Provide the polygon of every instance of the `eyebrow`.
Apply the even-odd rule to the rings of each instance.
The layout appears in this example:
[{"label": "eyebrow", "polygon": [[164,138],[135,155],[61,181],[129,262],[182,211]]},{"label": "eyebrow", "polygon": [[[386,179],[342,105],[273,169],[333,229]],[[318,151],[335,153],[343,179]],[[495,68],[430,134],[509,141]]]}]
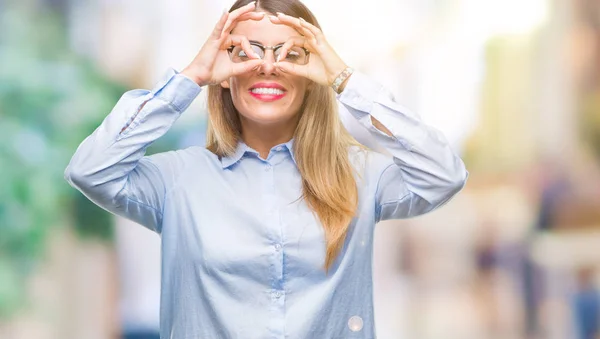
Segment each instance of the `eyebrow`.
[{"label": "eyebrow", "polygon": [[[249,40],[250,43],[254,43],[258,44],[262,46],[266,46],[264,44],[258,41],[254,40]],[[282,43],[279,43],[275,45],[273,45],[273,47],[285,44],[285,42],[280,42]]]}]

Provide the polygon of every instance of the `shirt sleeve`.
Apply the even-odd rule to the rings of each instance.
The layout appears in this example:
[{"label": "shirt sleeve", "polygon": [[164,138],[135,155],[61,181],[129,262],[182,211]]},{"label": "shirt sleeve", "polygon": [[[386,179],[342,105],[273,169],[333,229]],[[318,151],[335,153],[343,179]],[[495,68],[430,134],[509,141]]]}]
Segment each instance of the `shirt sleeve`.
[{"label": "shirt sleeve", "polygon": [[152,90],[133,90],[125,93],[99,127],[80,144],[67,167],[64,174],[66,180],[88,198],[99,206],[115,214],[123,216],[159,233],[161,232],[162,214],[166,192],[175,179],[181,164],[177,160],[176,152],[162,153],[145,157],[147,147],[167,131],[200,92],[200,87],[190,79],[177,73],[174,69],[170,69]]},{"label": "shirt sleeve", "polygon": [[[354,119],[368,131],[371,140],[377,144],[378,148],[382,148],[392,157],[383,157],[384,161],[372,164],[376,169],[372,178],[375,189],[376,221],[411,217],[426,213],[444,204],[464,187],[468,173],[462,160],[454,153],[446,139],[440,131],[424,123],[419,116],[394,101],[393,96],[380,85],[360,72],[355,72],[349,79],[343,92],[337,96],[341,110],[347,110]],[[371,117],[376,119],[394,135],[389,136],[372,125]]]}]

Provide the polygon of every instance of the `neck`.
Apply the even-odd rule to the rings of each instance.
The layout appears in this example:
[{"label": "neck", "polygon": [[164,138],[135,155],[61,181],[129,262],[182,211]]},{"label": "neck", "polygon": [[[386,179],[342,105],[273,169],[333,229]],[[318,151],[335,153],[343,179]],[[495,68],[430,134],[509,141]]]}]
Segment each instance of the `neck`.
[{"label": "neck", "polygon": [[262,159],[266,159],[271,149],[275,146],[287,142],[292,139],[297,124],[296,120],[280,123],[269,124],[267,125],[254,122],[241,118],[242,132],[242,139],[248,146],[257,151]]}]

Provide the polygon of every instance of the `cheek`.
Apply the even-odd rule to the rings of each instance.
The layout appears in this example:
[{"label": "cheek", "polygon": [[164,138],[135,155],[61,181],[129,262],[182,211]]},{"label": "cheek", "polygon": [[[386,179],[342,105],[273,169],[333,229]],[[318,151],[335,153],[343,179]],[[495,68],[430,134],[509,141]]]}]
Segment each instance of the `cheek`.
[{"label": "cheek", "polygon": [[302,102],[306,96],[308,91],[308,84],[304,82],[299,82],[295,88],[294,86],[294,96],[293,101],[294,99],[294,104],[297,104],[298,102]]},{"label": "cheek", "polygon": [[301,90],[298,91],[296,101],[297,99],[297,101],[300,107],[301,106],[308,95],[310,90],[308,86],[304,85],[305,86],[302,86]]},{"label": "cheek", "polygon": [[235,78],[231,78],[229,82],[230,86],[230,91],[233,101],[236,102],[240,100],[242,96],[242,88],[239,81]]}]

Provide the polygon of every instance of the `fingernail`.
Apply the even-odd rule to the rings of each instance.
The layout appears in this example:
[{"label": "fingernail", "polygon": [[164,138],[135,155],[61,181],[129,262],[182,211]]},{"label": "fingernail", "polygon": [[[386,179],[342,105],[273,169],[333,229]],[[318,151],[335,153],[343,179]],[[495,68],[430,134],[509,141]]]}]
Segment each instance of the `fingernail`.
[{"label": "fingernail", "polygon": [[281,12],[277,12],[277,14],[276,12],[277,16],[281,16],[286,15]]},{"label": "fingernail", "polygon": [[268,17],[272,20],[276,20],[279,19],[275,16],[271,15]]},{"label": "fingernail", "polygon": [[257,4],[256,3],[256,1],[253,1],[249,3],[248,6],[253,5]]},{"label": "fingernail", "polygon": [[304,18],[300,17],[300,20],[304,22],[306,22]]},{"label": "fingernail", "polygon": [[276,59],[276,62],[274,63],[278,63],[280,59],[281,55],[278,55]]}]

